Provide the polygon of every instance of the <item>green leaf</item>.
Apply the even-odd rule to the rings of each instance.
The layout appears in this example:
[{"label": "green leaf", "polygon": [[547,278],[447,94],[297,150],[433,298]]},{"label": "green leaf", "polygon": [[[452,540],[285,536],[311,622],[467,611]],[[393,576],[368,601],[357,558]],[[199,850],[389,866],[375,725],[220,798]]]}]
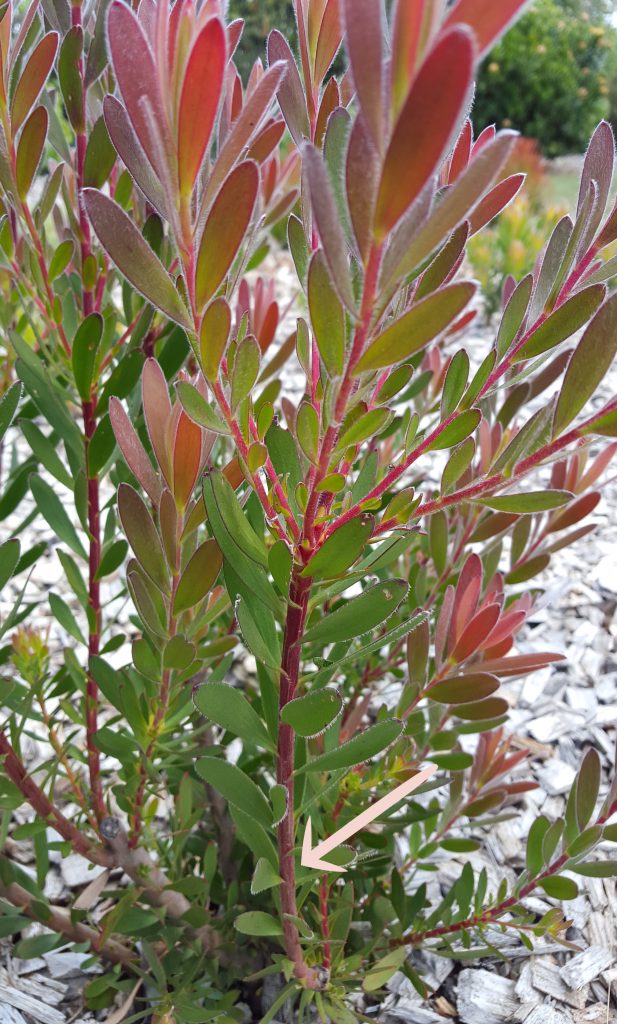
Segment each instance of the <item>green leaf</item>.
[{"label": "green leaf", "polygon": [[[235,605],[236,618],[245,644],[248,649],[255,657],[258,662],[279,672],[281,663],[281,650],[273,619],[269,609],[251,606],[245,596],[240,596]],[[270,617],[264,623],[264,613]],[[268,627],[266,632],[264,626]]]},{"label": "green leaf", "polygon": [[37,958],[47,953],[62,944],[62,937],[56,934],[45,933],[28,938],[23,939],[15,946],[15,955],[25,960]]},{"label": "green leaf", "polygon": [[61,46],[58,61],[58,75],[65,108],[71,125],[76,133],[82,133],[85,127],[84,118],[82,77],[80,71],[80,63],[82,59],[83,45],[83,32],[81,27],[73,26],[65,36]]},{"label": "green leaf", "polygon": [[317,642],[325,644],[354,638],[370,631],[390,617],[405,598],[409,590],[408,584],[402,579],[393,579],[368,588],[361,594],[322,618],[304,633],[303,642]]},{"label": "green leaf", "polygon": [[543,851],[543,846],[544,838],[549,828],[549,820],[542,815],[535,819],[530,828],[527,842],[526,855],[526,860],[527,870],[531,878],[537,877],[541,872],[545,866]]},{"label": "green leaf", "polygon": [[236,411],[241,402],[249,395],[257,380],[259,373],[261,358],[261,351],[256,338],[252,335],[247,335],[237,348],[231,376],[231,403],[232,411]]},{"label": "green leaf", "polygon": [[617,295],[613,294],[599,310],[589,325],[577,347],[568,365],[557,404],[553,426],[553,436],[558,437],[578,414],[603,380],[611,366],[617,352]]},{"label": "green leaf", "polygon": [[314,737],[322,733],[339,717],[342,707],[342,698],[337,691],[326,689],[319,689],[292,700],[285,705],[281,712],[281,721],[285,724],[290,725],[298,735],[307,738]]},{"label": "green leaf", "polygon": [[330,377],[339,377],[343,372],[345,352],[345,313],[331,280],[329,271],[322,252],[317,250],[312,258],[308,275],[308,299],[312,325],[320,356]]},{"label": "green leaf", "polygon": [[[264,569],[268,566],[267,550],[263,541],[253,530],[231,485],[223,474],[217,470],[212,470],[205,475],[204,484],[204,495],[208,514],[214,533],[225,556],[233,563],[233,553],[228,538],[233,537],[234,545],[245,557]],[[220,520],[224,522],[225,530],[220,532],[224,542],[217,536],[216,521],[218,527]]]},{"label": "green leaf", "polygon": [[112,170],[116,160],[116,152],[111,142],[104,117],[100,116],[95,122],[89,134],[84,163],[84,186],[101,189],[107,180]]},{"label": "green leaf", "polygon": [[457,415],[425,449],[425,451],[444,450],[458,445],[476,430],[482,419],[482,415],[479,409],[469,409]]},{"label": "green leaf", "polygon": [[194,693],[194,702],[199,711],[218,725],[247,742],[269,749],[273,747],[272,741],[257,713],[241,691],[224,683],[206,683]]},{"label": "green leaf", "polygon": [[251,883],[251,895],[257,895],[262,892],[276,887],[281,884],[283,880],[277,873],[267,859],[262,857],[257,862]]},{"label": "green leaf", "polygon": [[472,755],[462,752],[450,752],[431,755],[427,758],[439,767],[451,771],[459,771],[464,770],[472,766],[473,762]]},{"label": "green leaf", "polygon": [[468,381],[470,365],[469,357],[464,349],[460,349],[452,358],[448,367],[443,386],[441,404],[441,419],[443,420],[450,416],[458,406],[464,394]]},{"label": "green leaf", "polygon": [[0,592],[12,576],[18,564],[20,557],[20,542],[16,539],[10,539],[0,545]]},{"label": "green leaf", "polygon": [[494,510],[514,514],[532,514],[552,510],[568,503],[574,497],[570,491],[548,490],[547,491],[529,492],[522,494],[515,494],[479,499],[480,503]]},{"label": "green leaf", "polygon": [[404,946],[394,950],[375,963],[365,975],[362,985],[364,992],[371,993],[383,988],[396,972],[404,963],[407,957],[407,951]]},{"label": "green leaf", "polygon": [[530,337],[517,355],[515,362],[526,360],[544,353],[560,344],[585,325],[603,300],[606,289],[601,285],[595,285],[584,289],[573,296],[556,309],[538,328]]},{"label": "green leaf", "polygon": [[131,485],[122,482],[118,490],[118,510],[124,531],[138,562],[156,586],[164,593],[169,593],[170,587],[169,574],[160,538],[148,509],[141,497]]},{"label": "green leaf", "polygon": [[366,514],[357,516],[334,531],[311,558],[300,574],[305,577],[331,579],[341,576],[353,565],[362,554],[373,532],[375,521],[373,516]]},{"label": "green leaf", "polygon": [[249,911],[238,916],[234,923],[234,927],[242,934],[257,937],[273,937],[282,935],[282,925],[271,915],[261,911]]},{"label": "green leaf", "polygon": [[220,793],[230,803],[238,807],[251,818],[255,820],[267,830],[271,827],[272,819],[270,807],[266,798],[262,791],[251,778],[244,773],[238,766],[215,756],[205,756],[196,762],[196,770],[199,776]]},{"label": "green leaf", "polygon": [[165,647],[163,654],[163,667],[183,671],[189,667],[193,662],[195,657],[196,649],[194,644],[186,640],[184,636],[176,635],[169,640]]},{"label": "green leaf", "polygon": [[149,302],[187,330],[192,328],[191,317],[167,271],[133,223],[117,203],[96,189],[86,188],[83,192],[87,212],[101,244],[123,275]]},{"label": "green leaf", "polygon": [[35,502],[40,513],[60,540],[68,546],[74,553],[83,558],[87,558],[86,553],[79,537],[65,510],[63,503],[49,484],[36,474],[30,478],[30,485]]},{"label": "green leaf", "polygon": [[502,359],[508,351],[520,329],[527,312],[533,287],[533,275],[528,273],[519,283],[512,293],[502,316],[499,328],[496,345],[498,358]]},{"label": "green leaf", "polygon": [[598,797],[601,779],[601,764],[599,755],[594,748],[589,748],[585,755],[576,780],[576,799],[575,803],[577,824],[580,831],[584,830],[592,817]]},{"label": "green leaf", "polygon": [[214,411],[204,396],[198,391],[196,387],[187,381],[178,381],[175,386],[178,398],[184,410],[192,421],[215,433],[225,435],[229,434],[230,430],[224,422]]},{"label": "green leaf", "polygon": [[571,900],[576,898],[579,893],[579,888],[575,881],[567,877],[559,876],[551,876],[541,881],[540,885],[550,897],[561,900]]},{"label": "green leaf", "polygon": [[190,608],[193,608],[203,600],[212,588],[219,574],[222,564],[222,555],[215,540],[206,540],[193,554],[182,574],[175,593],[173,604],[174,615],[178,615]]},{"label": "green leaf", "polygon": [[22,385],[19,380],[9,387],[0,399],[0,441],[1,441],[12,421],[21,397],[22,389]]},{"label": "green leaf", "polygon": [[72,611],[63,599],[58,595],[53,592],[49,594],[49,602],[51,610],[55,618],[71,637],[81,644],[85,644],[85,640]]},{"label": "green leaf", "polygon": [[412,306],[410,310],[388,327],[369,347],[355,367],[354,373],[357,377],[364,372],[392,366],[403,361],[413,354],[419,351],[440,334],[456,319],[472,298],[477,288],[472,282],[460,282],[443,288]]},{"label": "green leaf", "polygon": [[617,877],[617,860],[606,860],[592,863],[574,864],[569,865],[570,869],[576,873],[586,877],[604,878]]},{"label": "green leaf", "polygon": [[362,733],[333,750],[318,756],[305,765],[299,772],[311,771],[328,772],[351,767],[375,757],[391,745],[400,735],[403,729],[403,724],[394,718],[374,724],[366,729]]},{"label": "green leaf", "polygon": [[91,389],[97,352],[100,344],[103,332],[103,317],[97,313],[91,313],[79,326],[72,343],[72,365],[75,384],[82,401],[88,401],[91,396]]}]

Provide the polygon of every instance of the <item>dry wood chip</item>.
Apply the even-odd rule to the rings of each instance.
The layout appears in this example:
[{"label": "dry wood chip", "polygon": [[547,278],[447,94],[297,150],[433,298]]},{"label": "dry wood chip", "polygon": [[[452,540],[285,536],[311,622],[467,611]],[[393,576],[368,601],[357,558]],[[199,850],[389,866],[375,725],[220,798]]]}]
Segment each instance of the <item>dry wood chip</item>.
[{"label": "dry wood chip", "polygon": [[571,1024],[572,1018],[568,1013],[557,1009],[549,1005],[545,1005],[535,1007],[524,1020],[524,1024]]},{"label": "dry wood chip", "polygon": [[465,1024],[500,1024],[511,1019],[518,1009],[519,1003],[515,993],[515,982],[487,970],[467,968],[461,971],[458,981],[457,1007],[460,1018]]},{"label": "dry wood chip", "polygon": [[64,1014],[52,1007],[18,989],[0,982],[0,1007],[6,1004],[27,1014],[41,1024],[65,1024],[66,1018]]},{"label": "dry wood chip", "polygon": [[560,970],[561,977],[569,987],[577,990],[592,981],[609,968],[614,963],[614,957],[608,949],[600,946],[590,946],[582,952],[571,958]]},{"label": "dry wood chip", "polygon": [[564,982],[560,974],[560,968],[555,962],[546,958],[540,958],[532,962],[532,983],[540,991],[563,1003],[567,1004],[575,1008],[580,1009],[586,1005],[588,990],[587,985],[575,991],[568,987]]},{"label": "dry wood chip", "polygon": [[26,1024],[25,1019],[19,1011],[12,1006],[0,1004],[0,1024]]}]

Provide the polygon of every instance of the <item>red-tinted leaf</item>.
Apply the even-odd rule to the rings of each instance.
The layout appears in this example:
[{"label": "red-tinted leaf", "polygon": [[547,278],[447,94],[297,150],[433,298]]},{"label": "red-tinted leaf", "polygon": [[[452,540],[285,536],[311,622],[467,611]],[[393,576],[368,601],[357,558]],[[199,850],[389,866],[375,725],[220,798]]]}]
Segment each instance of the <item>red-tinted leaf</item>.
[{"label": "red-tinted leaf", "polygon": [[215,541],[210,539],[204,542],[193,555],[185,569],[180,580],[174,599],[173,612],[177,615],[199,603],[208,593],[214,584],[222,566],[222,558],[220,550]]},{"label": "red-tinted leaf", "polygon": [[248,158],[253,160],[260,164],[264,163],[278,145],[285,131],[286,126],[284,120],[273,120],[265,126],[253,142],[247,154]]},{"label": "red-tinted leaf", "polygon": [[359,114],[353,123],[349,139],[346,168],[346,187],[349,210],[354,233],[361,257],[366,262],[370,247],[374,208],[379,184],[380,163],[379,154],[372,140],[363,116]]},{"label": "red-tinted leaf", "polygon": [[144,448],[128,416],[117,397],[110,398],[109,413],[112,426],[117,443],[129,467],[152,501],[157,505],[160,498],[161,490],[161,485]]},{"label": "red-tinted leaf", "polygon": [[206,222],[200,245],[196,268],[195,289],[197,305],[201,310],[214,295],[226,276],[237,254],[253,215],[259,186],[259,171],[254,161],[244,161],[227,178],[215,200]]},{"label": "red-tinted leaf", "polygon": [[341,44],[342,34],[340,4],[340,0],[326,0],[326,5],[320,27],[315,56],[315,67],[314,74],[315,80],[318,84],[323,80]]},{"label": "red-tinted leaf", "polygon": [[487,672],[491,672],[501,676],[513,677],[527,674],[543,668],[552,663],[564,660],[564,655],[547,653],[533,653],[535,654],[517,655],[506,658],[491,659],[482,663],[482,669]]},{"label": "red-tinted leaf", "polygon": [[112,199],[95,189],[85,189],[83,195],[88,214],[101,244],[121,272],[146,299],[185,329],[191,329],[191,318],[167,271],[128,216]]},{"label": "red-tinted leaf", "polygon": [[166,206],[165,193],[160,181],[149,162],[139,141],[124,107],[114,96],[107,95],[103,103],[103,112],[108,133],[114,147],[126,166],[135,182],[142,192],[144,196],[161,215],[165,216]]},{"label": "red-tinted leaf", "polygon": [[31,54],[17,84],[13,98],[11,109],[11,124],[14,136],[35,103],[49,75],[54,62],[58,45],[58,36],[56,32],[50,32],[42,38]]},{"label": "red-tinted leaf", "polygon": [[169,486],[172,482],[171,457],[168,435],[168,426],[171,420],[172,410],[168,392],[167,382],[159,365],[154,359],[148,359],[144,366],[142,376],[142,399],[146,424],[156,459]]},{"label": "red-tinted leaf", "polygon": [[181,194],[187,195],[191,193],[211,137],[220,99],[227,56],[225,32],[222,24],[218,18],[211,18],[200,32],[189,55],[183,82],[178,115],[178,158]]},{"label": "red-tinted leaf", "polygon": [[203,372],[208,380],[216,380],[220,364],[222,359],[230,336],[232,315],[229,305],[223,297],[219,297],[208,307],[204,315],[200,331],[200,350]]},{"label": "red-tinted leaf", "polygon": [[601,121],[597,127],[592,137],[586,155],[580,185],[577,208],[577,217],[581,213],[592,181],[595,181],[598,191],[597,202],[593,211],[591,222],[586,233],[588,238],[593,238],[605,211],[613,176],[615,149],[615,141],[612,128],[606,121]]},{"label": "red-tinted leaf", "polygon": [[458,139],[451,158],[448,179],[449,183],[452,184],[457,180],[467,167],[471,156],[471,147],[473,136],[473,128],[469,118],[465,122]]},{"label": "red-tinted leaf", "polygon": [[416,234],[399,269],[399,275],[404,275],[412,270],[424,260],[450,233],[459,224],[469,216],[469,212],[478,202],[494,181],[511,152],[517,136],[512,132],[502,132],[474,158],[457,181],[445,194],[429,218]]},{"label": "red-tinted leaf", "polygon": [[483,700],[457,706],[455,713],[458,717],[466,721],[485,721],[503,716],[509,711],[509,704],[504,698],[496,697],[491,697]]},{"label": "red-tinted leaf", "polygon": [[394,112],[397,114],[405,100],[417,64],[426,16],[427,0],[416,0],[412,3],[407,0],[397,0],[393,21],[392,40],[393,51],[391,61],[392,95]]},{"label": "red-tinted leaf", "polygon": [[375,231],[378,239],[384,239],[403,215],[441,164],[468,104],[473,79],[474,49],[471,35],[465,28],[457,27],[442,36],[423,64],[415,80],[395,126],[385,160],[377,202]]},{"label": "red-tinted leaf", "polygon": [[504,210],[521,189],[525,179],[525,174],[514,174],[499,183],[478,203],[470,217],[471,235],[476,233]]},{"label": "red-tinted leaf", "polygon": [[19,194],[22,199],[26,197],[40,161],[46,139],[48,126],[48,113],[44,106],[39,106],[32,113],[24,126],[18,145],[16,159],[16,181]]},{"label": "red-tinted leaf", "polygon": [[153,137],[147,111],[151,111],[166,149],[170,150],[168,126],[159,86],[159,81],[152,52],[137,18],[129,6],[121,0],[112,0],[107,17],[107,29],[110,54],[119,88],[134,129],[153,167],[160,173],[160,155]]},{"label": "red-tinted leaf", "polygon": [[460,0],[451,10],[446,23],[446,27],[462,23],[466,23],[471,27],[478,42],[479,56],[483,57],[510,25],[524,10],[532,0]]},{"label": "red-tinted leaf", "polygon": [[354,297],[351,285],[348,253],[339,218],[330,179],[321,155],[314,146],[307,144],[304,149],[304,159],[317,227],[332,280],[340,299],[350,311],[354,312],[355,306]]},{"label": "red-tinted leaf", "polygon": [[490,604],[480,610],[470,621],[456,645],[451,655],[454,662],[459,663],[464,661],[476,651],[491,632],[499,619],[501,609],[498,604]]},{"label": "red-tinted leaf", "polygon": [[382,4],[371,0],[344,0],[343,6],[346,34],[346,42],[352,75],[358,101],[375,145],[380,149],[384,128],[384,109],[385,97],[384,81]]},{"label": "red-tinted leaf", "polygon": [[270,33],[267,44],[269,65],[273,65],[281,60],[286,65],[286,74],[279,87],[278,96],[280,106],[290,132],[297,145],[301,145],[303,140],[310,137],[309,121],[304,92],[296,63],[288,44],[284,37],[277,29]]},{"label": "red-tinted leaf", "polygon": [[118,492],[118,510],[124,531],[139,564],[158,588],[166,594],[169,590],[169,577],[162,545],[154,523],[145,503],[136,491],[129,484],[121,483]]},{"label": "red-tinted leaf", "polygon": [[174,480],[173,493],[179,507],[185,508],[193,492],[197,480],[202,458],[202,430],[183,412],[179,417],[173,444],[173,470]]}]

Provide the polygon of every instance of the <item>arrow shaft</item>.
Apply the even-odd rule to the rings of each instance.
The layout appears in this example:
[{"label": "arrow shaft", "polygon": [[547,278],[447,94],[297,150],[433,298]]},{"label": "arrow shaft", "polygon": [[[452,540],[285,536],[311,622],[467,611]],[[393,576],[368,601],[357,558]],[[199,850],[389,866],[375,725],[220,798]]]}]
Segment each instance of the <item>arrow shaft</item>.
[{"label": "arrow shaft", "polygon": [[431,765],[403,783],[393,791],[377,801],[364,811],[322,842],[315,848],[315,852],[319,857],[323,857],[360,831],[381,815],[397,804],[431,777],[437,770],[437,765]]}]

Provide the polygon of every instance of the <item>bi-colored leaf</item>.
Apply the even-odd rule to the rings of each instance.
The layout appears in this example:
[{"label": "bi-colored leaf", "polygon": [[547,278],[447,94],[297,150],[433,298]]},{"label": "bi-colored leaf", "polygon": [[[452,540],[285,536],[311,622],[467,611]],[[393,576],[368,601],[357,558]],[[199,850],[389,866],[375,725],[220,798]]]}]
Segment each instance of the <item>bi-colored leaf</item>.
[{"label": "bi-colored leaf", "polygon": [[319,352],[329,376],[338,377],[343,373],[345,350],[345,314],[338,295],[334,287],[322,251],[317,251],[312,258],[308,275],[308,299],[312,325]]},{"label": "bi-colored leaf", "polygon": [[209,592],[216,581],[222,565],[222,559],[220,551],[215,541],[210,539],[202,543],[192,556],[183,572],[177,587],[173,604],[174,615],[178,615],[186,610],[194,607],[202,601]]},{"label": "bi-colored leaf", "polygon": [[327,579],[333,579],[344,574],[363,553],[372,534],[375,522],[373,515],[363,514],[354,518],[337,529],[330,535],[319,549],[309,560],[302,572],[301,576]]},{"label": "bi-colored leaf", "polygon": [[197,305],[200,310],[210,301],[224,280],[238,253],[253,215],[259,187],[259,171],[254,161],[245,161],[234,169],[221,187],[208,216],[200,243],[195,274],[195,292]]},{"label": "bi-colored leaf", "polygon": [[354,638],[373,629],[389,618],[404,599],[409,589],[408,584],[402,579],[393,579],[368,588],[361,594],[322,618],[305,632],[303,638],[304,642],[317,642],[325,644]]},{"label": "bi-colored leaf", "polygon": [[296,145],[300,146],[304,139],[310,138],[310,127],[304,91],[294,56],[285,38],[276,28],[269,35],[267,44],[268,56],[268,61],[271,66],[279,62],[285,63],[286,71],[278,90],[278,100],[287,125]]},{"label": "bi-colored leaf", "polygon": [[445,287],[417,303],[411,309],[392,324],[372,343],[359,361],[355,369],[356,376],[364,372],[394,365],[405,360],[411,355],[423,348],[453,323],[474,295],[476,288],[472,282],[460,282]]},{"label": "bi-colored leaf", "polygon": [[473,79],[474,53],[473,37],[466,27],[460,25],[443,33],[418,72],[399,116],[386,154],[377,201],[375,220],[375,234],[378,239],[383,240],[415,200],[444,158],[451,142],[460,128],[460,123],[468,104]]},{"label": "bi-colored leaf", "polygon": [[348,247],[344,238],[331,182],[321,153],[311,144],[306,144],[304,148],[304,161],[315,219],[325,258],[331,275],[332,283],[340,299],[351,313],[355,311],[355,302],[351,284]]},{"label": "bi-colored leaf", "polygon": [[234,735],[239,737],[246,742],[270,749],[272,748],[272,740],[258,715],[243,693],[238,689],[224,683],[206,683],[194,692],[194,702],[199,711],[209,719]]},{"label": "bi-colored leaf", "polygon": [[45,106],[38,106],[30,115],[23,128],[17,148],[15,175],[19,196],[23,200],[27,195],[37,170],[42,155],[46,140],[48,127],[48,114]]},{"label": "bi-colored leaf", "polygon": [[569,363],[556,407],[553,428],[554,437],[559,436],[583,408],[587,401],[591,398],[609,370],[617,353],[617,295],[612,295],[596,314],[586,330]]},{"label": "bi-colored leaf", "polygon": [[165,593],[169,592],[170,583],[161,541],[149,511],[139,494],[128,484],[122,483],[118,490],[118,509],[123,528],[130,545],[139,564],[158,588]]},{"label": "bi-colored leaf", "polygon": [[88,401],[91,396],[91,389],[97,352],[103,334],[103,317],[97,313],[92,313],[79,325],[72,344],[72,365],[75,384],[82,401]]},{"label": "bi-colored leaf", "polygon": [[101,244],[123,275],[146,299],[185,329],[191,329],[191,319],[188,311],[167,271],[128,216],[114,201],[100,191],[88,188],[83,191],[85,204],[92,224]]},{"label": "bi-colored leaf", "polygon": [[13,98],[11,109],[11,124],[14,136],[25,120],[37,100],[43,86],[47,80],[54,62],[58,45],[58,36],[56,32],[49,32],[41,40],[33,50],[18,81]]},{"label": "bi-colored leaf", "polygon": [[[167,199],[164,188],[151,165],[138,138],[124,107],[114,95],[107,95],[103,102],[103,114],[107,131],[115,149],[123,161],[140,190],[157,211],[164,217],[167,206]],[[85,184],[100,187],[95,181],[89,181]]]},{"label": "bi-colored leaf", "polygon": [[572,499],[572,492],[555,490],[542,491],[482,498],[481,503],[497,511],[518,514],[532,514],[551,510],[562,506]]},{"label": "bi-colored leaf", "polygon": [[479,672],[445,679],[429,689],[428,694],[429,698],[439,703],[456,705],[484,699],[492,695],[499,687],[499,682],[496,677],[488,673]]},{"label": "bi-colored leaf", "polygon": [[329,772],[353,767],[378,755],[388,748],[401,734],[403,727],[403,723],[395,719],[389,719],[368,727],[362,733],[331,751],[316,757],[303,767],[300,772],[308,771]]},{"label": "bi-colored leaf", "polygon": [[126,412],[117,398],[110,398],[109,413],[112,426],[117,443],[130,469],[153,502],[158,505],[161,492],[161,483],[139,438]]},{"label": "bi-colored leaf", "polygon": [[281,721],[285,724],[291,726],[298,735],[307,738],[315,737],[321,734],[339,717],[342,707],[342,700],[338,692],[330,689],[319,689],[294,699],[286,704],[281,713]]},{"label": "bi-colored leaf", "polygon": [[227,57],[225,31],[219,18],[211,18],[206,23],[195,41],[188,59],[183,82],[178,114],[178,164],[181,193],[186,197],[191,194],[210,140],[219,104]]},{"label": "bi-colored leaf", "polygon": [[270,806],[264,794],[257,784],[236,765],[215,756],[203,756],[195,765],[198,775],[216,790],[230,803],[238,807],[252,819],[256,821],[266,829],[270,828],[272,821]]}]

